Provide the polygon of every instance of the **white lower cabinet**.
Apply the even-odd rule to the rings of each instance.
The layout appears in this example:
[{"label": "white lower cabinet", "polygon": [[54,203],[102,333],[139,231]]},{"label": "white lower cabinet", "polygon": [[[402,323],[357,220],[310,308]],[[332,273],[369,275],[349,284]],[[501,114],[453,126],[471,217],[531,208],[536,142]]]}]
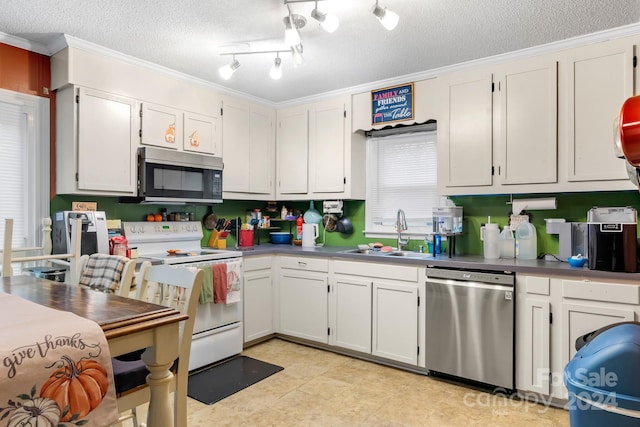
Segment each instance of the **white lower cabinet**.
[{"label": "white lower cabinet", "polygon": [[244,343],[272,334],[274,332],[273,323],[273,291],[272,268],[272,256],[248,258],[244,260],[244,285],[243,289],[244,293],[243,303],[244,323]]},{"label": "white lower cabinet", "polygon": [[524,276],[516,276],[517,283],[516,288],[517,317],[516,322],[516,388],[523,391],[530,391],[546,395],[550,395],[551,353],[551,313],[550,290],[550,279],[546,277]]},{"label": "white lower cabinet", "polygon": [[291,257],[280,257],[279,287],[279,333],[327,344],[328,342],[328,260]]},{"label": "white lower cabinet", "polygon": [[372,284],[371,280],[347,277],[348,278],[336,278],[333,287],[335,312],[333,326],[333,332],[330,344],[340,347],[371,354],[372,307]]},{"label": "white lower cabinet", "polygon": [[373,281],[373,311],[372,354],[378,356],[414,365],[418,364],[418,287],[387,282]]},{"label": "white lower cabinet", "polygon": [[634,280],[624,280],[613,282],[597,282],[585,279],[579,280],[566,277],[550,277],[517,275],[516,360],[516,389],[526,393],[531,392],[559,399],[568,399],[568,393],[563,381],[564,369],[576,353],[575,344],[577,339],[591,332],[614,323],[637,320],[640,313],[640,286]]},{"label": "white lower cabinet", "polygon": [[333,273],[330,277],[331,291],[331,331],[330,344],[340,347],[416,366],[420,364],[418,358],[420,343],[420,331],[425,332],[420,326],[420,319],[425,320],[420,314],[419,300],[420,290],[418,268],[384,263],[371,263],[333,260]]}]

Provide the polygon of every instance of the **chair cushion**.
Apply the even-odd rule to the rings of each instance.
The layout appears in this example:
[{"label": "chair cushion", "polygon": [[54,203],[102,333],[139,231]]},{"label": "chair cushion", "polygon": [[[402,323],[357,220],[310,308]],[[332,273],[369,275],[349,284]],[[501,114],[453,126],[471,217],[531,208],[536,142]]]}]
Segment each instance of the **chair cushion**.
[{"label": "chair cushion", "polygon": [[129,260],[129,258],[121,256],[96,253],[89,256],[85,267],[82,272],[79,281],[80,284],[101,290],[114,292],[118,289],[121,277],[124,267]]},{"label": "chair cushion", "polygon": [[[125,392],[146,384],[146,376],[150,373],[141,359],[131,360],[120,360],[117,358],[112,358],[112,363],[116,393],[118,395]],[[175,360],[170,370],[175,373],[177,369],[178,360]],[[122,355],[126,358],[128,355]]]}]

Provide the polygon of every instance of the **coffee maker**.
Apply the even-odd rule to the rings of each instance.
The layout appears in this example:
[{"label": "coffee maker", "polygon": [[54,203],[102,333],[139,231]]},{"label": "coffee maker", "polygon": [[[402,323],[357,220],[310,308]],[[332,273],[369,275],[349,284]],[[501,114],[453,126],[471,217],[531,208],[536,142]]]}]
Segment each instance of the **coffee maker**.
[{"label": "coffee maker", "polygon": [[81,220],[81,255],[87,255],[98,253],[109,254],[109,246],[108,229],[106,219],[106,215],[104,211],[60,211],[53,214],[52,229],[52,254],[63,254],[68,253],[71,249],[71,226],[79,217]]},{"label": "coffee maker", "polygon": [[588,268],[598,270],[628,272],[635,273],[637,269],[637,213],[635,209],[630,207],[618,207],[604,208],[594,207],[588,211]]}]

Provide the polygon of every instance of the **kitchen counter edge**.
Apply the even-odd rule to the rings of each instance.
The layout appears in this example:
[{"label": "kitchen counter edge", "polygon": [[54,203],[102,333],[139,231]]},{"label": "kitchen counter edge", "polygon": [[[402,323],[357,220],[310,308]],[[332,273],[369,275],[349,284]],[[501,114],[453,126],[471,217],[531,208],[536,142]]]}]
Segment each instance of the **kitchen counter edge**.
[{"label": "kitchen counter edge", "polygon": [[464,255],[456,255],[450,258],[445,253],[434,257],[429,254],[413,257],[403,257],[380,255],[370,255],[355,253],[343,253],[351,247],[337,246],[326,246],[310,248],[305,248],[297,246],[272,244],[255,245],[252,250],[242,250],[243,257],[250,257],[264,255],[284,255],[329,258],[354,261],[387,263],[399,265],[428,266],[491,271],[505,271],[525,274],[551,276],[567,276],[591,280],[595,279],[610,280],[631,280],[640,282],[640,273],[608,272],[610,271],[591,270],[586,267],[578,268],[570,267],[567,262],[538,260],[496,259],[486,259],[482,256]]}]

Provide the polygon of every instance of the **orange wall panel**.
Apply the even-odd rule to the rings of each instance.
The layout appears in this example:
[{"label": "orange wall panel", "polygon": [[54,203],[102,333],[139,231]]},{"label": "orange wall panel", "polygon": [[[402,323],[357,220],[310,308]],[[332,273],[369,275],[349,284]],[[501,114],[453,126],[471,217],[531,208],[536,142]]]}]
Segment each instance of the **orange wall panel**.
[{"label": "orange wall panel", "polygon": [[0,44],[0,88],[33,95],[50,98],[50,57],[5,44]]}]

